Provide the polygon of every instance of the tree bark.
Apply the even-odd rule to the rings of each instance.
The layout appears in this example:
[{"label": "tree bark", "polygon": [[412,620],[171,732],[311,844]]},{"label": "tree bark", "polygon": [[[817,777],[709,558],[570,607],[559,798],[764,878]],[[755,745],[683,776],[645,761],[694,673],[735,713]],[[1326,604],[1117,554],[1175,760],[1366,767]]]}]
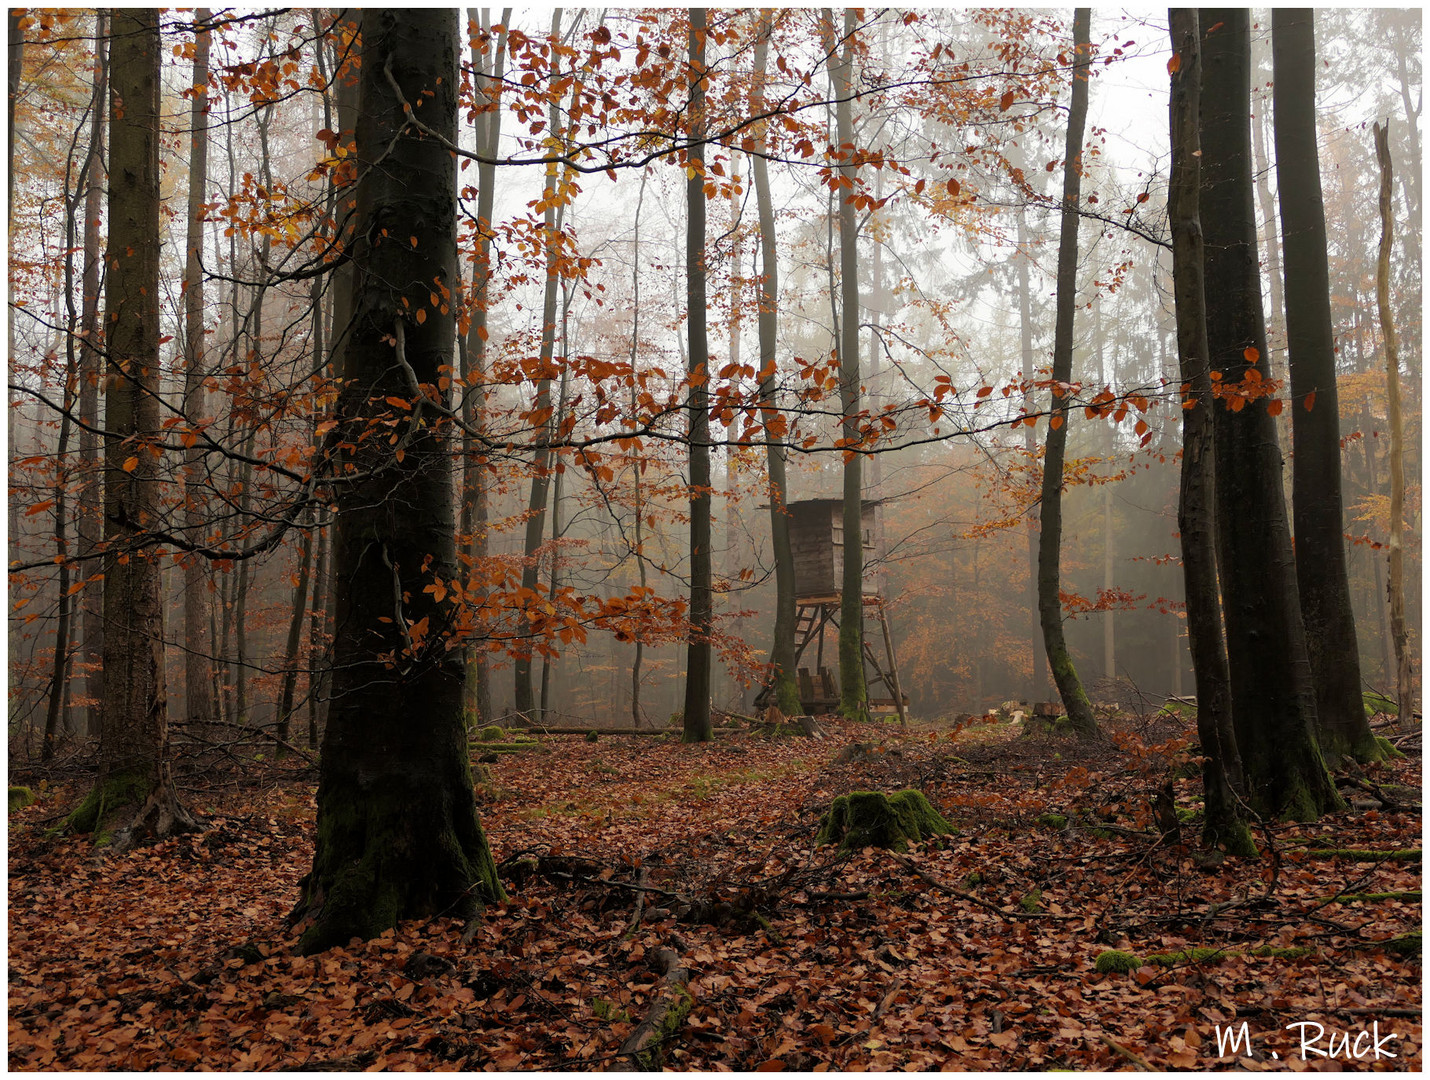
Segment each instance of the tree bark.
[{"label": "tree bark", "polygon": [[[202,266],[204,204],[207,184],[210,32],[205,28],[211,11],[201,7],[195,14],[195,55],[193,63],[190,127],[189,181],[185,276],[184,413],[191,427],[199,425],[204,407],[204,284]],[[187,719],[205,722],[216,719],[212,690],[209,602],[209,570],[205,560],[190,554],[184,562],[185,702]],[[204,527],[204,507],[198,493],[203,483],[205,451],[196,444],[186,453],[183,476],[185,495],[184,507],[185,525],[192,540],[201,541]]]},{"label": "tree bark", "polygon": [[1274,9],[1272,13],[1276,164],[1284,251],[1286,314],[1294,446],[1293,487],[1296,575],[1316,696],[1317,732],[1323,754],[1368,762],[1385,756],[1367,723],[1362,700],[1360,662],[1345,554],[1341,477],[1340,420],[1324,214],[1317,148],[1313,14],[1310,9]]},{"label": "tree bark", "polygon": [[[1064,635],[1060,588],[1061,507],[1064,463],[1071,408],[1067,394],[1055,385],[1041,488],[1038,581],[1038,608],[1048,663],[1072,727],[1081,739],[1097,739],[1100,733],[1088,699],[1076,671]],[[1078,8],[1074,17],[1074,62],[1064,165],[1064,179],[1057,276],[1055,333],[1052,372],[1054,383],[1066,384],[1071,381],[1076,283],[1082,145],[1088,104],[1088,68],[1090,64],[1090,9]]]},{"label": "tree bark", "polygon": [[[1026,591],[1030,624],[1029,639],[1031,654],[1031,682],[1029,690],[1029,703],[1042,700],[1047,684],[1046,655],[1041,633],[1041,626],[1037,597],[1039,526],[1035,508],[1030,508],[1026,529],[1028,583]],[[1034,378],[1034,361],[1032,299],[1029,266],[1031,259],[1028,249],[1025,205],[1018,206],[1017,229],[1018,258],[1017,273],[1019,295],[1020,349],[1023,377],[1030,385],[1024,396],[1023,408],[1030,415],[1035,411],[1034,393],[1031,384]],[[1024,450],[1030,463],[1036,458],[1036,435],[1033,425],[1024,425]]]},{"label": "tree bark", "polygon": [[[535,596],[539,581],[539,552],[542,542],[550,481],[550,443],[555,430],[550,399],[552,362],[554,351],[557,295],[561,277],[556,236],[560,232],[562,215],[557,210],[558,197],[557,193],[558,165],[548,165],[542,199],[544,206],[545,282],[540,353],[540,369],[534,403],[534,413],[539,418],[534,434],[538,442],[533,455],[532,472],[524,536],[522,582],[523,595]],[[516,712],[530,720],[535,720],[537,703],[533,685],[531,647],[528,642],[514,660],[514,699]],[[548,108],[548,130],[555,134],[560,125],[559,106],[554,96]],[[559,40],[562,10],[558,8],[553,11],[550,33],[553,46]],[[557,64],[553,61],[552,82],[558,76]]]},{"label": "tree bark", "polygon": [[[785,420],[779,411],[777,396],[778,369],[777,348],[779,290],[777,238],[767,162],[768,126],[762,124],[757,133],[758,146],[750,159],[757,205],[761,259],[761,294],[757,325],[760,357],[759,396],[765,435],[771,534],[776,584],[776,606],[770,658],[773,669],[775,703],[786,716],[803,713],[795,672],[796,596],[793,553],[791,544],[784,440]],[[765,110],[764,87],[773,13],[762,10],[756,45],[751,111],[757,116]]]},{"label": "tree bark", "polygon": [[711,633],[713,620],[710,446],[708,406],[708,352],[706,294],[705,237],[706,224],[704,151],[703,137],[705,128],[706,10],[692,7],[689,11],[689,42],[690,84],[689,115],[691,144],[687,154],[687,237],[686,250],[689,420],[688,435],[690,497],[690,623],[688,635],[682,742],[705,742],[713,737],[711,715],[712,659]]},{"label": "tree bark", "polygon": [[1380,172],[1379,205],[1381,228],[1377,269],[1377,303],[1386,353],[1387,395],[1391,439],[1390,462],[1390,484],[1389,591],[1391,635],[1395,650],[1398,726],[1403,732],[1412,729],[1414,713],[1411,658],[1405,612],[1404,549],[1404,426],[1401,413],[1398,341],[1389,298],[1389,264],[1394,235],[1394,225],[1391,208],[1392,171],[1388,138],[1389,124],[1374,124],[1374,136]]},{"label": "tree bark", "polygon": [[[454,599],[438,586],[457,576],[448,428],[425,403],[449,404],[450,392],[438,389],[444,367],[454,360],[455,315],[450,304],[432,303],[431,294],[456,295],[456,161],[442,144],[406,124],[405,107],[444,140],[456,141],[459,31],[454,9],[363,10],[357,157],[361,167],[357,187],[350,332],[346,335],[337,436],[348,471],[334,478],[339,513],[334,544],[334,583],[338,598],[332,700],[321,758],[316,851],[293,917],[306,921],[299,948],[306,954],[381,933],[402,919],[444,913],[469,917],[485,902],[503,894],[475,806],[462,712],[464,668],[460,650],[446,648],[446,635],[455,620]],[[382,420],[396,421],[397,443],[360,437]],[[390,406],[390,397],[405,398],[411,408]]]},{"label": "tree bark", "polygon": [[1200,194],[1205,247],[1205,299],[1211,376],[1226,396],[1215,409],[1216,530],[1235,729],[1251,806],[1265,815],[1310,821],[1342,805],[1324,765],[1315,737],[1315,701],[1294,574],[1294,561],[1281,481],[1282,459],[1268,397],[1246,400],[1265,379],[1267,350],[1256,240],[1249,121],[1250,45],[1249,14],[1244,8],[1202,11],[1203,25],[1217,28],[1204,36],[1201,103],[1202,183]]},{"label": "tree bark", "polygon": [[[468,363],[462,396],[463,419],[468,431],[484,432],[486,420],[486,344],[491,272],[490,252],[496,169],[493,161],[481,161],[478,166],[478,220],[477,257],[473,270],[471,318],[466,351]],[[488,498],[485,473],[489,466],[478,454],[471,434],[463,433],[464,474],[461,531],[471,559],[470,571],[481,571],[488,557]],[[490,111],[479,114],[476,121],[477,151],[487,158],[494,157],[499,143],[502,113],[500,106],[510,8],[505,8],[500,19],[502,27],[495,50],[494,73],[489,77],[483,73],[480,51],[473,41],[471,58],[477,91],[493,104]],[[468,709],[477,725],[489,723],[494,719],[488,653],[480,640],[467,646],[468,680]],[[480,607],[485,588],[472,592],[473,602]],[[489,14],[478,21],[491,30]]]},{"label": "tree bark", "polygon": [[[635,376],[640,344],[640,319],[641,301],[640,224],[645,192],[649,175],[648,169],[643,169],[634,216],[632,270],[632,284],[633,288],[631,342],[629,356],[632,378],[630,383],[631,403],[631,416],[637,415],[638,383]],[[644,549],[644,508],[641,482],[643,463],[638,443],[634,452],[632,479],[634,512],[633,519],[634,551],[639,583],[643,596],[649,582]],[[634,643],[634,653],[631,671],[631,717],[633,726],[639,728],[642,721],[641,695],[644,642],[638,635]]]},{"label": "tree bark", "polygon": [[1170,9],[1172,49],[1179,65],[1172,75],[1170,118],[1172,161],[1168,200],[1172,242],[1178,354],[1182,384],[1183,450],[1178,511],[1189,640],[1196,682],[1198,734],[1202,752],[1206,813],[1203,838],[1208,845],[1223,846],[1233,853],[1251,855],[1256,851],[1240,812],[1238,793],[1242,785],[1241,766],[1233,728],[1229,676],[1217,589],[1214,516],[1215,457],[1212,383],[1210,379],[1203,278],[1204,254],[1200,209],[1199,89],[1201,80],[1200,38],[1195,9]]},{"label": "tree bark", "polygon": [[[96,167],[89,172],[84,214],[82,297],[79,376],[77,410],[80,427],[78,445],[81,486],[78,496],[77,555],[87,577],[93,573],[102,536],[102,466],[99,435],[99,387],[102,374],[99,330],[100,270],[103,253],[99,229],[105,195],[104,169]],[[101,726],[104,621],[102,607],[102,588],[91,582],[80,594],[82,646],[79,654],[86,681],[87,733],[97,734]],[[107,54],[108,14],[101,10],[96,15],[96,67],[103,71],[106,88],[97,100],[92,137],[98,162],[105,161],[108,63]]]},{"label": "tree bark", "polygon": [[[303,624],[308,614],[308,593],[313,570],[314,527],[303,528],[299,554],[299,576],[286,640],[280,696],[277,711],[277,736],[286,743],[290,738],[290,729],[296,691]],[[277,755],[284,756],[281,743]]]},{"label": "tree bark", "polygon": [[160,76],[159,12],[153,9],[115,9],[111,15],[113,32],[110,80],[112,139],[108,195],[109,238],[106,281],[107,407],[105,454],[104,618],[106,625],[103,660],[104,720],[100,733],[99,774],[94,788],[69,821],[79,831],[102,830],[117,810],[138,805],[138,813],[115,842],[119,849],[143,835],[161,837],[194,825],[179,801],[169,772],[167,697],[164,675],[163,610],[158,559],[144,544],[144,531],[156,524],[160,508],[159,452],[149,444],[160,438],[159,275],[160,259],[159,98]]},{"label": "tree bark", "polygon": [[840,265],[840,399],[842,418],[842,441],[845,446],[843,472],[843,557],[839,632],[840,684],[840,716],[861,721],[869,717],[868,694],[864,666],[863,629],[863,575],[862,455],[854,449],[861,443],[861,372],[860,368],[857,221],[853,201],[857,176],[852,115],[854,34],[857,26],[854,8],[844,9],[843,48],[833,73],[836,90],[836,137],[838,142]]}]

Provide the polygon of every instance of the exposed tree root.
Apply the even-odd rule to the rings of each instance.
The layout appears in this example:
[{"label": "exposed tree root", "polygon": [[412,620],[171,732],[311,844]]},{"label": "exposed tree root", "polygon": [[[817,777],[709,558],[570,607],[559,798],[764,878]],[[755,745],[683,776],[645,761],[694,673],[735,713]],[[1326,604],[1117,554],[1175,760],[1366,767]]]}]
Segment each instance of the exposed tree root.
[{"label": "exposed tree root", "polygon": [[674,1034],[689,1012],[693,1000],[687,988],[690,976],[676,951],[661,946],[647,953],[652,965],[663,974],[656,991],[655,999],[646,1016],[624,1040],[618,1052],[619,1056],[629,1057],[637,1068],[648,1070],[660,1069],[663,1059],[662,1045]]}]

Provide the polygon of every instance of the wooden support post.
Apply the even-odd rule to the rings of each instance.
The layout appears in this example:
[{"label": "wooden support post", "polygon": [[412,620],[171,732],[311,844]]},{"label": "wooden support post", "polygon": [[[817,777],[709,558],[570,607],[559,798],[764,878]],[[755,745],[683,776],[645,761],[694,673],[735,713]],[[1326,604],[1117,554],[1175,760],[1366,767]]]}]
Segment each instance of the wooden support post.
[{"label": "wooden support post", "polygon": [[888,659],[890,685],[901,725],[907,725],[907,715],[900,683],[892,638],[881,596],[877,603],[877,614]]}]

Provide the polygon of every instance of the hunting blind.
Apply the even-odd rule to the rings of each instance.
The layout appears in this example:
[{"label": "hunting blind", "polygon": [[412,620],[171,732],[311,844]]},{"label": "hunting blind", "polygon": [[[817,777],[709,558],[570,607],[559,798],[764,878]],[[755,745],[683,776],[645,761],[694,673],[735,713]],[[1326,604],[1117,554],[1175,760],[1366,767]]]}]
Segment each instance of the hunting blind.
[{"label": "hunting blind", "polygon": [[[825,630],[830,627],[835,643],[831,654],[836,657],[844,565],[848,545],[843,530],[843,499],[821,498],[788,503],[796,596],[795,666],[802,707],[809,714],[831,711],[839,705],[840,695],[834,672],[824,664]],[[871,710],[894,710],[903,722],[907,700],[900,690],[893,645],[888,623],[875,538],[875,514],[879,501],[864,501],[862,508],[862,526],[857,549],[863,568],[864,655]],[[872,645],[868,632],[877,623],[884,645],[882,658]],[[758,708],[773,701],[772,684],[767,684],[754,699]],[[806,655],[811,645],[815,645],[812,670]],[[886,696],[874,697],[875,686],[883,686]]]}]

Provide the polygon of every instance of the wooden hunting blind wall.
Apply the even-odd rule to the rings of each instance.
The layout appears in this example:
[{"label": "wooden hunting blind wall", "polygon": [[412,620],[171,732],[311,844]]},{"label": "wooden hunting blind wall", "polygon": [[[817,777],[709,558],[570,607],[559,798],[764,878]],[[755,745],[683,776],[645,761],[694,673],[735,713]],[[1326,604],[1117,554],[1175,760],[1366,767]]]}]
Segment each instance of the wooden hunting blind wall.
[{"label": "wooden hunting blind wall", "polygon": [[[796,674],[803,709],[811,714],[829,711],[839,705],[839,691],[834,672],[825,663],[825,628],[838,632],[845,552],[848,548],[844,537],[842,499],[822,498],[787,503],[794,560],[796,603]],[[858,548],[863,566],[864,654],[871,709],[895,710],[903,721],[907,700],[899,686],[893,646],[885,611],[881,571],[877,562],[875,516],[879,501],[864,501],[862,508],[862,525]],[[769,683],[755,696],[756,707],[764,707],[774,696]],[[884,647],[881,656],[870,639],[871,621],[877,624]],[[887,696],[876,697],[873,692],[881,684]],[[837,645],[831,649],[831,663],[837,654]]]},{"label": "wooden hunting blind wall", "polygon": [[[844,561],[843,508],[842,499],[812,499],[789,503],[791,544],[794,558],[796,596],[800,599],[841,594]],[[876,502],[866,502],[862,509],[861,549],[865,570],[865,592],[875,585],[872,568],[876,555],[874,537]]]}]

